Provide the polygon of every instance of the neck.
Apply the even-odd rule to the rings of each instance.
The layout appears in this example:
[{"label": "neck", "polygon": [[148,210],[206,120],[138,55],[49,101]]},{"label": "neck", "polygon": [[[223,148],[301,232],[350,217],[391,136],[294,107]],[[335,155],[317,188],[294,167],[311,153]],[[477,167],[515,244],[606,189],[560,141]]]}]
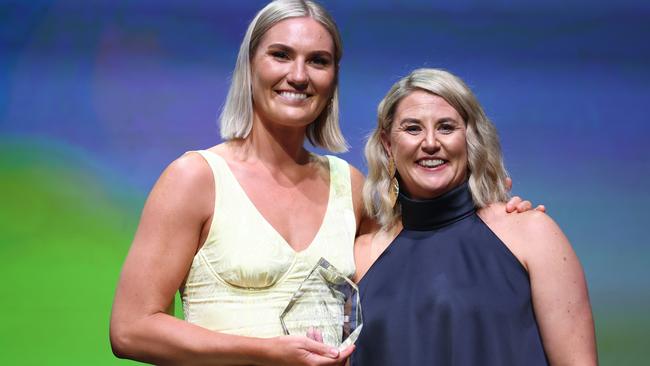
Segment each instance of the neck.
[{"label": "neck", "polygon": [[308,164],[310,155],[309,152],[303,147],[306,134],[306,127],[293,127],[281,126],[271,123],[266,123],[255,114],[252,128],[250,134],[245,139],[239,140],[239,144],[242,154],[242,160],[249,160],[253,159],[261,162],[268,166],[283,167]]},{"label": "neck", "polygon": [[402,213],[402,222],[406,230],[432,230],[449,225],[470,215],[475,212],[475,207],[472,198],[468,183],[464,182],[460,186],[456,187],[442,195],[432,199],[424,200],[413,199],[403,192],[400,192],[399,197]]}]

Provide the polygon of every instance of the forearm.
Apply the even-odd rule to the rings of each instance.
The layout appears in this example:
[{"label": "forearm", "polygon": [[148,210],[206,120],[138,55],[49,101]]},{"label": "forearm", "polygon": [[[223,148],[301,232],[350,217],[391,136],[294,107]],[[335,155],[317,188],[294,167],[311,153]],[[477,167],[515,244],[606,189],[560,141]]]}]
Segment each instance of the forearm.
[{"label": "forearm", "polygon": [[132,322],[112,322],[111,327],[111,345],[116,356],[160,365],[176,364],[191,365],[263,365],[269,354],[269,340],[230,335],[214,332],[175,318],[167,314],[157,313]]}]

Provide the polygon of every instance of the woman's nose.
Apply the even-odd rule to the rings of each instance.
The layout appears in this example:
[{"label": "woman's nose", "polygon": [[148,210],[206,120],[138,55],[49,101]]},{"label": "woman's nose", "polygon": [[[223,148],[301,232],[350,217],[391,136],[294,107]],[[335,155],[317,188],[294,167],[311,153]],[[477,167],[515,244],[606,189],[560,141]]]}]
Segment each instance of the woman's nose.
[{"label": "woman's nose", "polygon": [[436,135],[435,131],[431,130],[427,130],[423,137],[421,144],[423,151],[430,153],[430,152],[434,152],[439,148],[439,144]]},{"label": "woman's nose", "polygon": [[291,70],[287,76],[288,83],[297,89],[304,89],[307,87],[309,80],[308,74],[306,68],[305,62],[298,59],[293,62],[291,66]]}]

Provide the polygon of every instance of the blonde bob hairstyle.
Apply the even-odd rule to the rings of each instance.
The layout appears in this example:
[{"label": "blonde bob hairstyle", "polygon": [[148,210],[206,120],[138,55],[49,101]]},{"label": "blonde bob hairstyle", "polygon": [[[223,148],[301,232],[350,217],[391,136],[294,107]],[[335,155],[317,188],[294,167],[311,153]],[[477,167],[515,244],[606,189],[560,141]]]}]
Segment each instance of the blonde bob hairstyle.
[{"label": "blonde bob hairstyle", "polygon": [[312,145],[321,147],[334,152],[342,152],[347,150],[347,144],[340,130],[339,123],[338,80],[338,67],[342,54],[342,44],[339,31],[333,19],[320,4],[307,0],[277,0],[271,2],[259,11],[248,27],[240,48],[227,97],[219,119],[221,136],[225,140],[246,138],[252,129],[253,117],[253,109],[251,71],[251,58],[254,54],[263,36],[272,26],[285,19],[297,17],[310,17],[322,24],[332,37],[335,50],[335,63],[336,73],[331,100],[318,117],[308,126],[306,135]]},{"label": "blonde bob hairstyle", "polygon": [[414,71],[394,84],[378,106],[377,126],[370,136],[365,147],[365,155],[369,170],[363,190],[365,210],[385,228],[391,228],[399,218],[401,209],[398,202],[394,207],[390,204],[389,193],[388,156],[382,144],[382,134],[389,134],[395,111],[400,101],[414,91],[420,90],[434,94],[446,100],[462,117],[466,126],[466,137],[468,153],[468,173],[469,185],[474,203],[480,208],[495,202],[505,202],[509,197],[506,185],[507,173],[504,166],[500,145],[496,129],[485,114],[477,99],[467,85],[458,77],[446,71],[438,69],[422,68]]}]

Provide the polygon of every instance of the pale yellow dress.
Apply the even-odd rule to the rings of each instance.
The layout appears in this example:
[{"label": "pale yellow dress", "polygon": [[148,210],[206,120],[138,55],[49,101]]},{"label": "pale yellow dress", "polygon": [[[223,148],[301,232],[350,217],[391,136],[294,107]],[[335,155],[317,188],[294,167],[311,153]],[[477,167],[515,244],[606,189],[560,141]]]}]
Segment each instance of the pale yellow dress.
[{"label": "pale yellow dress", "polygon": [[322,224],[310,245],[304,251],[296,252],[259,212],[241,187],[224,159],[211,151],[198,151],[210,165],[215,179],[215,192],[214,215],[206,241],[194,258],[185,284],[181,291],[184,315],[187,321],[211,330],[231,334],[266,338],[283,335],[279,316],[300,284],[320,258],[324,258],[349,277],[354,273],[353,246],[356,228],[351,192],[350,169],[346,162],[333,156],[326,156],[329,163],[330,181],[328,205]]}]

